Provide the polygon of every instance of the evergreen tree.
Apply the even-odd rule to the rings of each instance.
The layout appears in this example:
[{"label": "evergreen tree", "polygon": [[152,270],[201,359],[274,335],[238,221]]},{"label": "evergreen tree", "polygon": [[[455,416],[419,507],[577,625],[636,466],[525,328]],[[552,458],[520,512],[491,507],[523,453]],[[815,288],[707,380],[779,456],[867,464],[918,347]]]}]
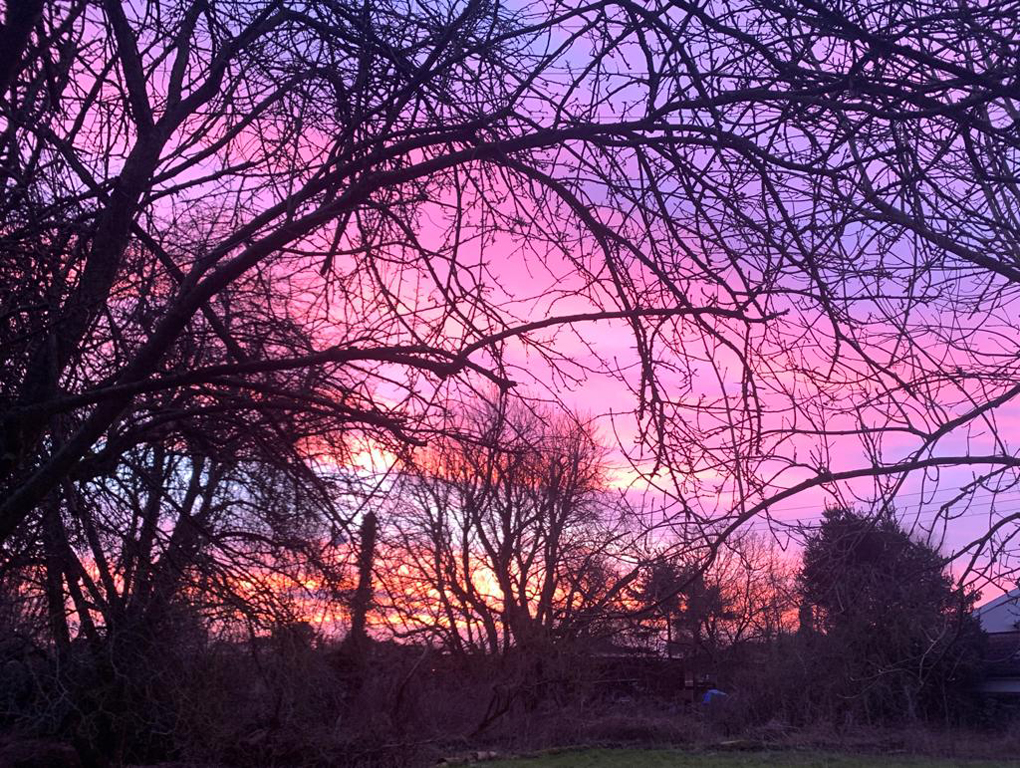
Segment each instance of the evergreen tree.
[{"label": "evergreen tree", "polygon": [[817,655],[825,658],[819,668],[820,687],[845,702],[852,712],[867,720],[944,717],[961,712],[960,703],[968,696],[978,670],[982,632],[971,612],[979,594],[955,587],[939,552],[927,544],[910,537],[890,511],[872,517],[849,509],[828,508],[818,531],[808,539],[798,580],[806,610],[810,607]]}]

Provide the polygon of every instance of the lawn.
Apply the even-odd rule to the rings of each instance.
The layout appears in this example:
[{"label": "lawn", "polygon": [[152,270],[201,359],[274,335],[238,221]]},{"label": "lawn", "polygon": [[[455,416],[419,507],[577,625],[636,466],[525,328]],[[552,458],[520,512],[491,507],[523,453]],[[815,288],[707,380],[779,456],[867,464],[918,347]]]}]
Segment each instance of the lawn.
[{"label": "lawn", "polygon": [[965,766],[973,768],[1020,764],[997,761],[979,761],[939,759],[919,757],[893,757],[885,755],[850,755],[820,752],[703,752],[697,753],[668,750],[609,749],[590,749],[485,763],[486,768],[762,768],[770,766],[795,766],[806,768],[948,768],[955,766]]}]

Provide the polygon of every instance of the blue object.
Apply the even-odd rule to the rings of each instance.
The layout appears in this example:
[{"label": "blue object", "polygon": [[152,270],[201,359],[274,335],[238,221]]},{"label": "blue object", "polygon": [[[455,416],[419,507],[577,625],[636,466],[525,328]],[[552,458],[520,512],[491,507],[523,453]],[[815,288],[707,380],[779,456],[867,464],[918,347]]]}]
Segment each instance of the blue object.
[{"label": "blue object", "polygon": [[703,705],[710,705],[715,700],[720,700],[728,696],[726,693],[717,689],[713,688],[706,691],[703,697],[702,702]]}]

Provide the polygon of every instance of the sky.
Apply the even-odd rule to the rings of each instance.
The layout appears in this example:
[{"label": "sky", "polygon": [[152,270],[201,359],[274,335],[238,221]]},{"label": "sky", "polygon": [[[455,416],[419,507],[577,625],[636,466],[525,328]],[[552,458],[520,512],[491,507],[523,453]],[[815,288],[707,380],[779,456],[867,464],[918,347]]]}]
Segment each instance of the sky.
[{"label": "sky", "polygon": [[[724,429],[747,414],[713,413],[713,408],[738,400],[744,385],[735,356],[687,320],[664,324],[656,346],[663,395],[672,405],[669,425],[673,474],[656,468],[649,439],[642,440],[642,422],[635,413],[642,372],[633,334],[625,321],[610,320],[542,330],[533,335],[531,346],[510,339],[503,350],[513,378],[527,397],[555,402],[596,420],[611,451],[614,486],[667,511],[683,500],[715,517],[726,517],[743,496],[757,498],[727,472],[727,455],[744,449],[745,434]],[[601,308],[618,309],[593,238],[557,239],[563,211],[549,199],[517,197],[523,187],[505,185],[497,174],[474,177],[487,187],[474,197],[438,191],[414,216],[415,234],[425,248],[456,257],[464,282],[456,309],[485,309],[504,320],[529,321]],[[829,362],[832,342],[822,317],[790,297],[777,304],[790,318],[769,324],[749,336],[760,359],[756,383],[767,389],[759,416],[766,428],[791,430],[794,405],[816,425],[845,427],[886,417],[874,403],[855,412],[847,402],[876,395],[870,379],[854,380],[855,354],[844,349],[830,381],[819,373]],[[986,530],[996,515],[1020,510],[1020,491],[979,492],[948,507],[954,517],[945,527],[926,531],[938,508],[974,477],[974,470],[963,467],[909,476],[892,499],[903,520],[950,555]],[[752,473],[776,491],[805,479],[822,468],[835,472],[867,465],[871,459],[858,436],[821,441],[805,433],[768,442]],[[604,60],[598,84],[573,96],[575,105],[590,100],[597,116],[611,121],[639,110],[645,64],[637,46],[624,44]],[[437,292],[419,270],[394,268],[385,276],[408,316],[426,325],[434,320],[448,341],[465,333],[454,318],[436,310]],[[776,503],[769,511],[778,532],[784,524],[816,522],[827,503],[855,503],[866,507],[879,489],[870,479],[842,485],[840,500],[817,488]],[[978,316],[974,328],[957,327],[966,321],[946,304],[914,309],[918,330],[925,311],[936,328],[944,310],[953,339],[980,336],[975,348],[994,349],[997,335],[1011,353],[1018,305],[1004,307],[1004,314]],[[323,344],[344,342],[347,334],[387,319],[366,314],[351,326],[351,304],[332,310],[299,294],[311,285],[298,285],[293,312],[304,321],[315,320]],[[528,105],[538,119],[546,119],[557,96],[565,95],[572,70],[590,62],[593,44],[580,39],[537,81],[545,100]],[[980,453],[995,449],[990,430],[977,421],[970,429],[952,431],[938,448],[942,455]],[[579,183],[593,215],[625,232],[641,230],[593,181]],[[654,276],[633,258],[621,259],[636,289],[652,306],[668,306],[669,297]],[[704,307],[739,286],[739,275],[721,268],[718,282],[692,280],[689,299]],[[226,186],[222,190],[225,209],[239,200],[256,210],[287,191],[283,179],[251,195]],[[169,219],[188,221],[189,206],[216,205],[207,184],[179,196],[178,210],[165,209]],[[328,135],[306,124],[292,150],[313,157],[330,144]],[[869,320],[868,328],[879,356],[893,354],[895,329]],[[948,342],[918,336],[912,342],[938,364],[953,360]],[[351,273],[355,309],[373,307],[372,280]],[[798,337],[802,354],[796,362],[769,354],[787,332]],[[660,181],[679,215],[692,212],[678,179]],[[1020,410],[1008,405],[996,413],[999,432],[1008,437],[1020,423]],[[880,446],[885,456],[903,456],[917,440],[889,434]],[[890,308],[849,295],[846,302],[861,320],[869,312],[892,314]],[[510,220],[519,212],[531,225],[519,227],[517,238],[499,233],[494,211]],[[222,158],[212,156],[175,179],[183,182],[215,171]],[[964,384],[945,405],[951,416],[973,392]],[[707,175],[719,157],[707,150],[690,158]],[[254,126],[251,146],[256,152],[276,138]],[[566,24],[549,39],[550,48],[566,39],[577,25]],[[711,327],[732,340],[740,331],[719,320]],[[914,254],[904,241],[892,255],[909,264]],[[853,254],[859,232],[849,231],[840,245]],[[693,255],[709,258],[693,237],[674,241],[676,247],[689,239]],[[845,57],[822,51],[833,68],[843,67]],[[815,406],[809,404],[819,380],[828,385]],[[637,171],[622,151],[615,160],[623,170]],[[779,288],[798,288],[796,276],[785,274]],[[665,261],[684,266],[683,253],[665,254]],[[897,406],[910,407],[908,398],[885,407],[898,419]],[[840,288],[867,294],[863,280]],[[559,156],[553,150],[543,157],[558,171]],[[296,265],[317,280],[318,271],[305,262]],[[381,399],[401,396],[382,387],[376,392]],[[484,194],[494,206],[487,212],[477,203]],[[763,532],[768,526],[759,518],[748,527]],[[153,88],[165,88],[165,74],[154,78]],[[935,414],[920,414],[916,420],[930,424]],[[116,169],[115,152],[101,160]],[[277,280],[294,265],[276,267]],[[464,225],[452,243],[455,220]],[[329,230],[317,234],[325,243],[334,233]],[[78,88],[86,90],[92,82],[84,76]],[[694,56],[713,54],[694,47]],[[652,237],[635,240],[641,249]],[[244,141],[231,149],[243,154]],[[442,105],[454,115],[458,105]],[[748,274],[757,268],[748,257]]]}]

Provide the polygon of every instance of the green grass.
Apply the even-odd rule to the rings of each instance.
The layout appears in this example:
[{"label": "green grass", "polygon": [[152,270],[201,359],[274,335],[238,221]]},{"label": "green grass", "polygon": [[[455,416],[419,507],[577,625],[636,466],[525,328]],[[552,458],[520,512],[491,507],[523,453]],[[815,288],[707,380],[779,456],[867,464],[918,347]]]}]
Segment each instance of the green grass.
[{"label": "green grass", "polygon": [[966,766],[972,768],[1018,764],[1001,761],[975,761],[880,755],[853,755],[819,752],[709,752],[697,753],[666,750],[614,749],[587,749],[539,756],[482,763],[487,768],[763,768],[770,766],[798,766],[802,768],[948,768],[955,766]]}]

